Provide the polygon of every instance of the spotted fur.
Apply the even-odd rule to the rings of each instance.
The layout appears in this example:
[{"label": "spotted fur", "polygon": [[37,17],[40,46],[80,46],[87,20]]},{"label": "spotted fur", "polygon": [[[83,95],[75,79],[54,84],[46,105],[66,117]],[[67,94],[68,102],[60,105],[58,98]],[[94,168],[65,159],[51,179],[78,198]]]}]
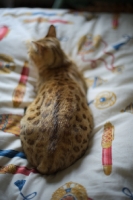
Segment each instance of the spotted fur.
[{"label": "spotted fur", "polygon": [[21,121],[21,129],[20,138],[22,142],[22,146],[29,162],[40,172],[44,174],[51,174],[64,169],[71,165],[84,154],[88,147],[90,134],[92,130],[92,118],[87,103],[86,96],[87,88],[82,74],[78,71],[77,67],[65,54],[61,48],[58,40],[57,40],[54,26],[50,26],[48,33],[46,37],[33,43],[30,49],[29,54],[31,61],[38,69],[39,77],[38,82],[37,95],[34,101],[28,107],[24,116]]}]

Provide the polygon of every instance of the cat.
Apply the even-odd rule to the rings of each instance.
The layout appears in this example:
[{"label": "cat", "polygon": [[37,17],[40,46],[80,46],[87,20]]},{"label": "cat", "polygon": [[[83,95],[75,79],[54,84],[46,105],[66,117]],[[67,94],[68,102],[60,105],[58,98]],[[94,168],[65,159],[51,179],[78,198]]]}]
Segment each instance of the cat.
[{"label": "cat", "polygon": [[20,136],[22,144],[23,150],[25,153],[29,162],[41,173],[46,175],[55,173],[68,167],[85,154],[89,144],[90,136],[93,126],[93,121],[92,116],[88,107],[86,98],[87,88],[83,75],[79,72],[75,63],[64,53],[56,36],[55,26],[51,25],[46,36],[40,40],[32,42],[29,52],[29,57],[30,59],[37,69],[39,77],[37,87],[37,95],[34,101],[28,107],[24,116],[21,121]]}]

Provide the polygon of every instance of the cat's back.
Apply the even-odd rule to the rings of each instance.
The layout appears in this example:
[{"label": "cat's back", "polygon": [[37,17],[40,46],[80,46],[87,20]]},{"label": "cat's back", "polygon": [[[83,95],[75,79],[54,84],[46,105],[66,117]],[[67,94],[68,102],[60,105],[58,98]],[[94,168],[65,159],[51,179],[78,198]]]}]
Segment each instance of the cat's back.
[{"label": "cat's back", "polygon": [[[55,71],[52,79],[50,74],[49,77],[43,84],[43,81],[41,85],[36,98],[33,102],[28,108],[25,117],[21,120],[21,125],[25,124],[25,132],[21,128],[21,139],[23,143],[23,147],[29,157],[29,161],[31,159],[31,155],[29,155],[29,147],[31,143],[33,145],[32,149],[33,157],[37,157],[36,161],[31,160],[31,162],[34,166],[38,166],[38,170],[44,173],[52,173],[61,169],[65,168],[70,165],[76,160],[83,155],[88,146],[89,137],[92,127],[92,119],[88,108],[87,101],[85,95],[82,91],[82,85],[78,84],[72,77],[68,72],[63,72]],[[45,163],[48,158],[49,164],[47,169],[44,169]],[[78,78],[78,74],[74,73],[75,77],[80,79],[80,75]],[[50,164],[53,162],[51,169],[50,168]],[[39,154],[37,153],[40,148]],[[24,135],[23,133],[27,133]]]},{"label": "cat's back", "polygon": [[37,117],[41,118],[41,120],[46,120],[46,118],[50,124],[50,120],[52,123],[54,118],[55,118],[61,121],[71,121],[72,124],[72,119],[74,115],[75,115],[79,116],[82,111],[85,112],[88,110],[87,102],[86,98],[78,84],[70,78],[68,78],[60,77],[60,78],[47,81],[41,86],[37,96],[36,98],[28,108],[26,114],[26,118],[29,123],[32,121],[34,122],[32,123],[36,125],[41,122],[37,120]]}]

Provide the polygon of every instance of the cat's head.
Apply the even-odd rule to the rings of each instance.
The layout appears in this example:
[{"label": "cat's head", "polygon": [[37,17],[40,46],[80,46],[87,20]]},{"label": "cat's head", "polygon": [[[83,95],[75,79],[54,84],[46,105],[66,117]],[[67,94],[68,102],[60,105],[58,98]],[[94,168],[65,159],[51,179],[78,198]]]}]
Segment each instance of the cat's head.
[{"label": "cat's head", "polygon": [[54,26],[52,24],[49,28],[47,35],[43,38],[39,40],[35,41],[32,41],[31,44],[29,51],[29,56],[31,60],[38,69],[40,72],[44,70],[43,69],[47,67],[49,68],[53,68],[58,67],[58,66],[63,58],[62,56],[64,55],[63,51],[61,49],[60,44],[57,38],[56,37],[56,31]]}]

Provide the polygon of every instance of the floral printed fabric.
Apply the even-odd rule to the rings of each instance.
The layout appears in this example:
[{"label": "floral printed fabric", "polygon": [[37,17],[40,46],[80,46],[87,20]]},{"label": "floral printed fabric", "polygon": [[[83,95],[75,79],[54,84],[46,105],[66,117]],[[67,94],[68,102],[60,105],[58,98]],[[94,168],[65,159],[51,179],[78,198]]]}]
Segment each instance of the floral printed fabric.
[{"label": "floral printed fabric", "polygon": [[[28,9],[24,8],[22,9],[0,9],[0,196],[1,200],[28,199],[40,200],[47,199],[71,199],[78,200],[83,194],[83,198],[97,200],[95,199],[110,200],[123,200],[133,197],[133,133],[133,66],[133,28],[132,23],[133,15],[125,14],[114,15],[112,14],[95,14],[80,12],[72,12],[68,10]],[[78,65],[79,69],[83,71],[88,87],[87,99],[94,118],[94,128],[89,148],[84,156],[73,165],[65,170],[51,176],[44,176],[40,174],[28,164],[26,157],[22,150],[19,137],[20,129],[19,123],[24,113],[25,109],[35,97],[34,89],[36,81],[36,71],[28,62],[27,47],[30,41],[38,39],[45,36],[50,24],[55,25],[57,32],[57,36],[61,43],[62,47],[68,55],[72,57]]]}]

